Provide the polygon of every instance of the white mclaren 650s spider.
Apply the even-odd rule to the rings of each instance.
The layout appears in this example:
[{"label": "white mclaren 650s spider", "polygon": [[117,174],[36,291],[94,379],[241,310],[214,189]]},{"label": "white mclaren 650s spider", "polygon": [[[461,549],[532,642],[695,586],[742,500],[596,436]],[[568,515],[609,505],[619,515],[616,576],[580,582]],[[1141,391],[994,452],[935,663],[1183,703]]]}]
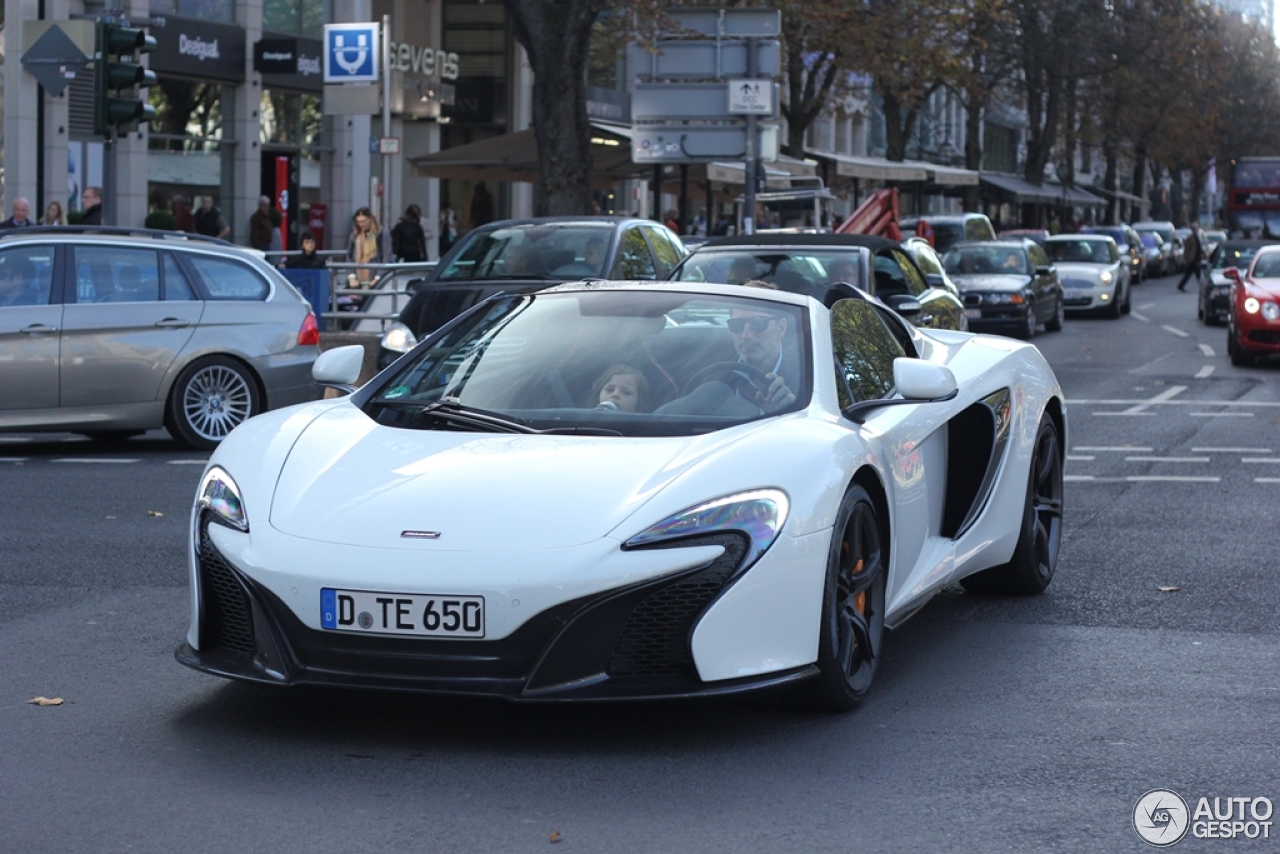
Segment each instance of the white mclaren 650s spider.
[{"label": "white mclaren 650s spider", "polygon": [[360,347],[324,352],[312,372],[318,381],[353,393],[262,414],[238,426],[213,453],[197,490],[190,529],[191,624],[177,660],[206,673],[264,684],[356,687],[545,701],[687,697],[767,690],[795,692],[811,707],[848,710],[866,696],[883,653],[885,636],[949,583],[989,593],[1038,594],[1051,582],[1061,547],[1066,413],[1061,387],[1037,348],[1005,337],[915,328],[875,298],[842,283],[819,299],[780,291],[716,284],[588,281],[488,299],[440,329],[356,391]]}]

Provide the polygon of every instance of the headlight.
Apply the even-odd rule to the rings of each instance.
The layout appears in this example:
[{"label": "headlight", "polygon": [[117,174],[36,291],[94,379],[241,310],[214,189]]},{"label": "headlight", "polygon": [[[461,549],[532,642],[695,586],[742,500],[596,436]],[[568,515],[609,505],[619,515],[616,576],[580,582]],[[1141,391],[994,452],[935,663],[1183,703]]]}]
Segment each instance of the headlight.
[{"label": "headlight", "polygon": [[197,497],[197,505],[210,511],[213,520],[245,533],[249,530],[249,524],[245,513],[243,499],[236,483],[227,472],[218,466],[213,466],[204,476],[199,486]]},{"label": "headlight", "polygon": [[1269,321],[1275,321],[1280,318],[1280,306],[1273,302],[1265,302],[1261,305],[1263,317]]},{"label": "headlight", "polygon": [[1243,306],[1246,312],[1250,314],[1255,314],[1259,312],[1260,304],[1256,298],[1250,297],[1244,300]]},{"label": "headlight", "polygon": [[698,505],[666,519],[627,541],[624,547],[637,548],[671,540],[684,539],[719,531],[742,531],[751,541],[743,563],[743,568],[751,565],[775,540],[788,515],[789,501],[785,493],[777,489],[760,489],[723,497]]},{"label": "headlight", "polygon": [[408,327],[397,322],[392,324],[384,335],[381,342],[382,347],[393,352],[404,353],[412,349],[418,342],[416,337]]},{"label": "headlight", "polygon": [[993,304],[1023,304],[1024,298],[1021,293],[996,293],[989,294],[984,297],[985,302]]},{"label": "headlight", "polygon": [[1113,277],[1111,271],[1103,271],[1100,275],[1100,279],[1103,285],[1108,284],[1112,281]]}]

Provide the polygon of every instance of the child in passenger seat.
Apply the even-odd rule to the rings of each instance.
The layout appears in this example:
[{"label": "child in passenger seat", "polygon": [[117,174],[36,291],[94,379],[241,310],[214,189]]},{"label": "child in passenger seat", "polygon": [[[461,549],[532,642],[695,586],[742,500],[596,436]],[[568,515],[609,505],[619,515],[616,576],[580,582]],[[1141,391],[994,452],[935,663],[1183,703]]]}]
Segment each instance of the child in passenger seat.
[{"label": "child in passenger seat", "polygon": [[593,385],[591,396],[596,409],[629,412],[646,411],[648,404],[648,382],[638,369],[623,363],[617,363],[606,369]]}]

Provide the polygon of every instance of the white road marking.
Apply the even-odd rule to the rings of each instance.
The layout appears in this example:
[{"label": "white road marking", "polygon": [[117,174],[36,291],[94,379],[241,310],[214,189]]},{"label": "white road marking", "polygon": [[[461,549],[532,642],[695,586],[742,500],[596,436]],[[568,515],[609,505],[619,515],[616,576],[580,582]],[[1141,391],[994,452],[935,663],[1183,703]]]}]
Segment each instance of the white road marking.
[{"label": "white road marking", "polygon": [[1280,464],[1280,457],[1259,458],[1255,457],[1247,457],[1241,459],[1241,462],[1247,464]]},{"label": "white road marking", "polygon": [[1212,346],[1204,343],[1201,343],[1197,345],[1205,356],[1210,357],[1216,356]]},{"label": "white road marking", "polygon": [[1091,475],[1064,475],[1064,481],[1070,482],[1091,481],[1095,480],[1095,477]]},{"label": "white road marking", "polygon": [[1079,452],[1113,452],[1136,453],[1150,453],[1154,448],[1137,446],[1077,446],[1071,450]]},{"label": "white road marking", "polygon": [[1126,462],[1157,462],[1200,463],[1206,463],[1210,461],[1210,457],[1156,457],[1152,456],[1144,457],[1133,456],[1124,458]]},{"label": "white road marking", "polygon": [[49,461],[55,463],[90,464],[128,464],[140,462],[140,459],[106,458],[62,458]]},{"label": "white road marking", "polygon": [[13,463],[24,462],[30,458],[20,457],[0,457],[0,463]]},{"label": "white road marking", "polygon": [[1096,459],[1096,457],[1092,455],[1069,455],[1065,458],[1069,461],[1092,461]]},{"label": "white road marking", "polygon": [[1186,390],[1188,386],[1175,385],[1145,401],[1136,403],[1128,409],[1121,412],[1111,413],[1097,412],[1098,415],[1114,414],[1119,415],[1129,415],[1146,414],[1150,406],[1164,403]]},{"label": "white road marking", "polygon": [[1244,454],[1269,454],[1273,452],[1272,449],[1266,448],[1223,447],[1192,447],[1191,451],[1197,453],[1221,453]]},{"label": "white road marking", "polygon": [[1221,482],[1219,477],[1173,476],[1127,476],[1125,480],[1131,482],[1190,482],[1213,483]]},{"label": "white road marking", "polygon": [[1137,311],[1131,309],[1131,317],[1145,323],[1151,323],[1150,319]]},{"label": "white road marking", "polygon": [[1191,337],[1189,333],[1175,327],[1167,325],[1162,325],[1161,328],[1179,337],[1186,338]]},{"label": "white road marking", "polygon": [[0,443],[23,443],[32,441],[31,437],[13,436],[0,436]]},{"label": "white road marking", "polygon": [[1097,416],[1154,416],[1156,413],[1148,411],[1095,411],[1090,414]]},{"label": "white road marking", "polygon": [[1215,370],[1215,366],[1207,365],[1201,368],[1194,376],[1194,378],[1203,379],[1208,377],[1213,374]]},{"label": "white road marking", "polygon": [[[1145,400],[1123,399],[1070,399],[1065,402],[1069,405],[1115,405],[1119,406],[1150,405],[1158,403],[1159,405],[1192,406],[1252,407],[1271,408],[1280,407],[1280,401],[1201,400],[1197,399],[1175,400],[1158,400],[1153,399]],[[1178,386],[1178,391],[1184,390],[1186,386]]]},{"label": "white road marking", "polygon": [[1255,414],[1250,412],[1190,412],[1188,416],[1195,417],[1254,417]]},{"label": "white road marking", "polygon": [[1280,483],[1280,478],[1260,477],[1254,479],[1254,483]]},{"label": "white road marking", "polygon": [[204,465],[209,461],[206,459],[181,459],[177,460],[171,460],[167,461],[167,464],[174,465]]},{"label": "white road marking", "polygon": [[1137,306],[1137,308],[1144,310],[1153,308],[1158,304],[1154,302],[1146,302],[1148,303],[1143,303]]}]

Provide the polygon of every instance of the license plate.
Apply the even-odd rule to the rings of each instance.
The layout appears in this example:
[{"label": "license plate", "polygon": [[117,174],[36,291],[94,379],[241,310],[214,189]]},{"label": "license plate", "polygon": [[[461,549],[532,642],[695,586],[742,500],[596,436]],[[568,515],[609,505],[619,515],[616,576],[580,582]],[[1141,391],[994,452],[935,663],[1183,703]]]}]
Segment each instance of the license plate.
[{"label": "license plate", "polygon": [[980,309],[965,309],[965,317],[968,319],[981,319],[982,314]]},{"label": "license plate", "polygon": [[484,598],[477,596],[451,596],[431,594],[410,594],[321,588],[321,624],[324,629],[357,633],[442,637],[484,638]]}]

